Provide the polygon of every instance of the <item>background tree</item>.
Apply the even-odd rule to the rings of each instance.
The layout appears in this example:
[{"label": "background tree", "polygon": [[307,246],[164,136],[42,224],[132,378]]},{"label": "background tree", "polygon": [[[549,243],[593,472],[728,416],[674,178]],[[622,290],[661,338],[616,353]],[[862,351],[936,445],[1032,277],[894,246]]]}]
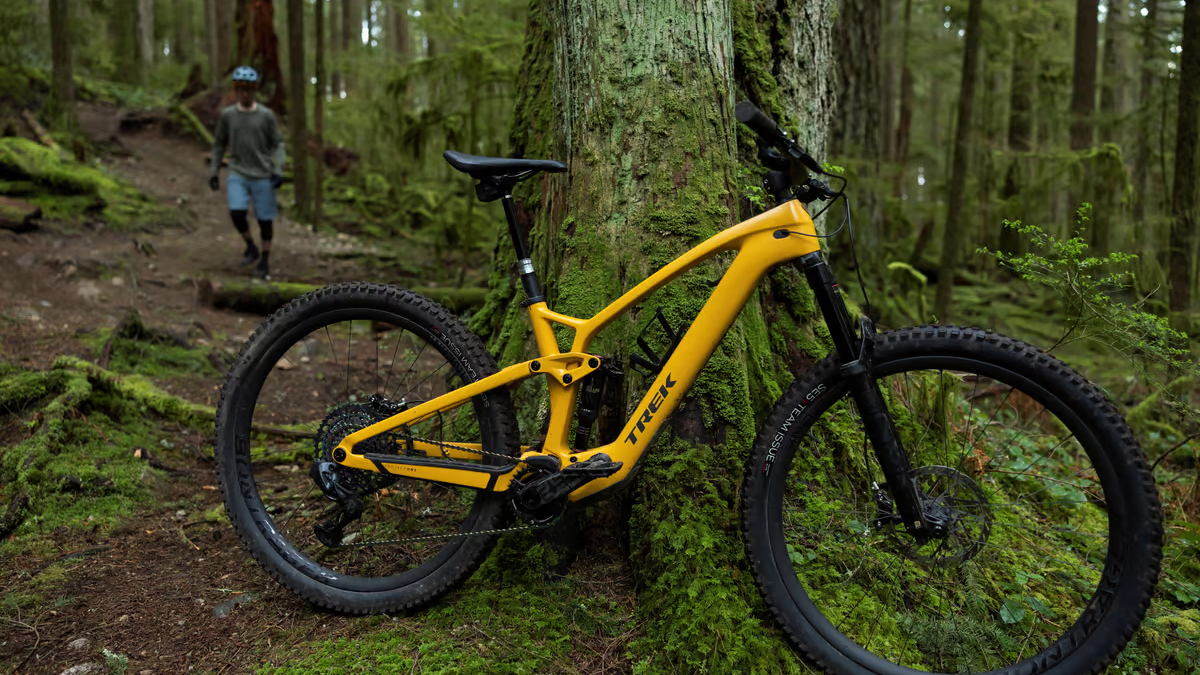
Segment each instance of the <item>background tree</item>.
[{"label": "background tree", "polygon": [[70,26],[70,13],[68,0],[51,0],[49,7],[49,15],[51,39],[54,89],[51,110],[53,115],[59,118],[62,124],[68,128],[73,128],[75,124],[74,91]]},{"label": "background tree", "polygon": [[275,16],[273,0],[238,0],[235,15],[237,37],[236,46],[236,61],[238,65],[249,65],[260,73],[260,89],[267,98],[269,107],[281,114],[286,114],[286,97],[278,50],[278,40],[275,30]]},{"label": "background tree", "polygon": [[968,167],[969,147],[980,35],[981,0],[970,0],[966,30],[954,148],[954,157],[950,174],[947,213],[939,280],[934,312],[939,318],[948,315],[951,304],[951,293],[954,283],[954,276],[958,263],[957,256],[959,244],[963,237],[961,219],[962,207],[965,196],[965,183]]},{"label": "background tree", "polygon": [[1078,151],[1092,147],[1094,137],[1093,118],[1095,106],[1097,44],[1098,37],[1097,0],[1076,0],[1074,68],[1071,105],[1072,116],[1070,149]]},{"label": "background tree", "polygon": [[316,227],[323,223],[323,188],[324,184],[322,155],[324,120],[324,104],[326,96],[326,85],[324,51],[325,33],[324,26],[325,0],[314,0],[314,28],[315,42],[314,65],[314,129],[313,142],[315,153],[313,203],[313,226]]},{"label": "background tree", "polygon": [[291,98],[288,114],[290,133],[289,149],[292,165],[296,215],[301,220],[311,218],[311,196],[309,189],[307,142],[307,120],[305,94],[309,87],[305,77],[304,20],[304,0],[287,0],[287,19],[289,74]]},{"label": "background tree", "polygon": [[1196,169],[1196,156],[1200,131],[1200,2],[1192,1],[1185,6],[1180,64],[1178,118],[1170,241],[1169,302],[1177,324],[1185,331],[1188,323],[1182,314],[1190,309],[1193,283],[1189,265],[1198,221],[1197,206],[1198,175]]}]

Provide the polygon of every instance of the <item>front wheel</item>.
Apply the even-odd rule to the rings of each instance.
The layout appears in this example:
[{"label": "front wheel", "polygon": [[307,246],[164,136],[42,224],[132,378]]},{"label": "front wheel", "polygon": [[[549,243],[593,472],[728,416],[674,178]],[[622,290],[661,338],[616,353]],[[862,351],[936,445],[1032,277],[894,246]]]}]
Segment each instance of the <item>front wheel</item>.
[{"label": "front wheel", "polygon": [[836,356],[825,360],[791,386],[761,429],[748,468],[743,493],[744,534],[749,558],[764,598],[793,644],[811,661],[837,675],[888,675],[914,672],[1091,675],[1105,667],[1122,649],[1145,614],[1160,568],[1162,528],[1158,497],[1144,455],[1121,416],[1099,390],[1066,365],[1024,343],[976,329],[926,326],[877,335],[872,369],[911,465],[930,531],[916,538],[901,524]]}]

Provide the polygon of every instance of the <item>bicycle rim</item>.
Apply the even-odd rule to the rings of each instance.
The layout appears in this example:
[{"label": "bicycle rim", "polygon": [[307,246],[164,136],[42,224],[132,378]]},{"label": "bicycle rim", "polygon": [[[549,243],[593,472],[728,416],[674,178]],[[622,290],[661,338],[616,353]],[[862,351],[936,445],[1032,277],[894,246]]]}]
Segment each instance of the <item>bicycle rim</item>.
[{"label": "bicycle rim", "polygon": [[[243,384],[254,401],[252,415],[245,417],[246,448],[253,485],[239,487],[260,532],[291,566],[321,583],[350,591],[377,592],[400,587],[424,578],[452,557],[471,533],[494,527],[501,511],[496,497],[468,488],[338,467],[339,482],[356,493],[363,506],[361,515],[321,541],[317,526],[336,522],[344,507],[326,496],[310,471],[315,462],[331,462],[332,451],[344,437],[405,409],[463,386],[479,377],[458,357],[446,336],[384,311],[361,309],[335,312],[302,323],[268,348],[258,370],[261,376]],[[420,422],[364,441],[357,449],[373,453],[430,456],[469,463],[506,464],[505,449],[497,439],[485,395]]]},{"label": "bicycle rim", "polygon": [[1003,670],[1050,647],[1080,619],[1102,585],[1113,529],[1120,518],[1121,495],[1100,443],[1070,406],[1027,378],[1007,370],[966,358],[933,356],[902,359],[876,367],[877,378],[910,461],[935,532],[916,538],[899,522],[886,491],[886,483],[853,402],[846,395],[832,404],[807,436],[796,439],[790,468],[769,504],[781,528],[775,534],[803,591],[796,602],[821,635],[879,673],[904,668],[938,672],[981,672]]}]

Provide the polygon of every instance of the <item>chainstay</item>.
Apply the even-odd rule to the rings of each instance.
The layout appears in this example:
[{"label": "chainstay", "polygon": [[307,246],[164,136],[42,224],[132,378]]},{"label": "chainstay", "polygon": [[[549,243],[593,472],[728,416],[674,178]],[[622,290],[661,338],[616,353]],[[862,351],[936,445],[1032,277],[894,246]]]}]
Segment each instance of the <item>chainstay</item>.
[{"label": "chainstay", "polygon": [[[341,547],[363,547],[404,543],[419,541],[450,540],[479,536],[538,530],[550,527],[558,522],[562,517],[561,513],[548,523],[507,528],[484,530],[476,532],[428,535],[382,540],[374,540],[366,542],[351,542]],[[519,464],[526,463],[523,460],[506,455],[476,449],[447,442],[434,440],[412,435],[411,439],[436,445],[442,449],[445,457],[447,448],[459,450],[475,454],[496,457]]]}]

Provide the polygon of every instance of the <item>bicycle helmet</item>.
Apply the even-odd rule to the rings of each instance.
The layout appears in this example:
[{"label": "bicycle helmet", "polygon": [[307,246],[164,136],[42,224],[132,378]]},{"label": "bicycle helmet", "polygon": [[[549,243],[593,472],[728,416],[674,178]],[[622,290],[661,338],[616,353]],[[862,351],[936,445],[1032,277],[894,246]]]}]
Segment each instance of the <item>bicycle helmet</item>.
[{"label": "bicycle helmet", "polygon": [[240,66],[233,71],[232,78],[233,82],[258,82],[258,73],[252,68],[248,66]]}]

